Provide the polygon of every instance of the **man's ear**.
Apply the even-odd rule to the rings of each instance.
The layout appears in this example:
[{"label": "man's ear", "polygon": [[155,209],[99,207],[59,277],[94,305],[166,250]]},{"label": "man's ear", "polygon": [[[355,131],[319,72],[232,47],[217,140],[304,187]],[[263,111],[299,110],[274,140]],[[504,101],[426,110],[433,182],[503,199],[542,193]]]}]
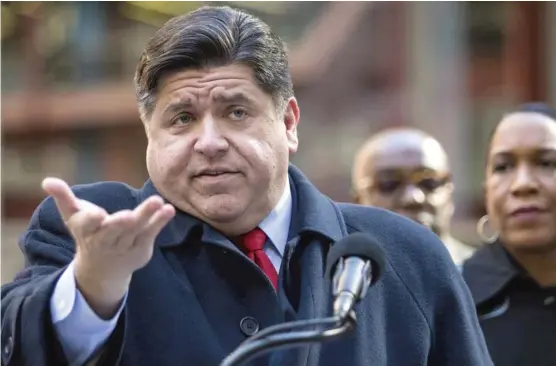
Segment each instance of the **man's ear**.
[{"label": "man's ear", "polygon": [[144,127],[147,138],[149,137],[150,129],[150,119],[152,119],[152,113],[151,115],[147,115],[146,111],[142,108],[144,107],[139,107],[139,112],[140,118]]},{"label": "man's ear", "polygon": [[291,97],[288,101],[284,113],[284,122],[286,129],[286,133],[288,140],[288,146],[290,153],[294,153],[297,151],[299,142],[298,141],[297,130],[297,126],[299,122],[300,117],[300,113],[298,104],[295,97]]},{"label": "man's ear", "polygon": [[147,122],[144,120],[142,120],[143,125],[144,127],[145,133],[147,138],[149,138],[150,134],[150,130],[148,122]]}]

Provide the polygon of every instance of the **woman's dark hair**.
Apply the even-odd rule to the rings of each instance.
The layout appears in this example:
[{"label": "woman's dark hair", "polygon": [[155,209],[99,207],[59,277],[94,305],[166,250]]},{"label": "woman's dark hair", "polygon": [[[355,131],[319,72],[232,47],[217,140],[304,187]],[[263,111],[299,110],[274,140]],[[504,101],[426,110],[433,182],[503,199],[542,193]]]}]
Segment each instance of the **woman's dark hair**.
[{"label": "woman's dark hair", "polygon": [[[535,113],[540,114],[556,121],[556,108],[550,106],[550,105],[540,102],[529,102],[531,103],[526,103],[519,106],[515,109],[508,112],[504,114],[504,117],[516,113],[524,113],[522,112]],[[499,121],[491,132],[488,139],[488,151],[490,151],[490,147],[495,133],[500,123]]]}]

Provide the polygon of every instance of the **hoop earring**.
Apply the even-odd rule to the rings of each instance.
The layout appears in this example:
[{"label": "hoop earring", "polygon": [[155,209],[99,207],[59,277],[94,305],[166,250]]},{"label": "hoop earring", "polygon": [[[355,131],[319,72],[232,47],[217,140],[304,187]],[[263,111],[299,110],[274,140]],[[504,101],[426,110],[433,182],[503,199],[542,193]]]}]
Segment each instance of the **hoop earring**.
[{"label": "hoop earring", "polygon": [[477,233],[479,236],[485,243],[490,244],[494,243],[498,238],[499,234],[497,232],[491,236],[490,237],[485,234],[485,225],[488,223],[489,219],[488,215],[484,215],[484,216],[480,218],[477,224],[476,229]]}]

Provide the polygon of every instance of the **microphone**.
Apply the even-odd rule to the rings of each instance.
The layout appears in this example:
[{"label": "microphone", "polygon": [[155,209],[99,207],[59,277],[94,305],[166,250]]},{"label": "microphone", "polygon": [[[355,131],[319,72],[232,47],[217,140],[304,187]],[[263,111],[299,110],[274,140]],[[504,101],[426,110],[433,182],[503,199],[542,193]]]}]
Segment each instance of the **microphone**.
[{"label": "microphone", "polygon": [[333,314],[343,319],[350,315],[356,303],[362,300],[366,295],[369,287],[375,284],[379,278],[384,268],[385,262],[384,253],[377,240],[368,234],[359,233],[355,233],[342,239],[332,246],[327,256],[327,265],[326,274],[328,278],[331,278],[332,288],[332,293],[335,298],[333,305]]},{"label": "microphone", "polygon": [[[356,321],[353,310],[354,305],[364,298],[369,287],[377,282],[384,267],[384,254],[378,242],[372,236],[360,233],[354,233],[340,240],[331,247],[327,256],[326,276],[332,279],[332,291],[335,298],[333,306],[333,316],[325,318],[292,321],[271,326],[249,338],[241,344],[221,362],[220,366],[235,366],[263,353],[269,352],[274,349],[289,348],[313,343],[319,343],[340,338],[356,327]],[[301,330],[309,327],[318,327],[313,330]]]}]

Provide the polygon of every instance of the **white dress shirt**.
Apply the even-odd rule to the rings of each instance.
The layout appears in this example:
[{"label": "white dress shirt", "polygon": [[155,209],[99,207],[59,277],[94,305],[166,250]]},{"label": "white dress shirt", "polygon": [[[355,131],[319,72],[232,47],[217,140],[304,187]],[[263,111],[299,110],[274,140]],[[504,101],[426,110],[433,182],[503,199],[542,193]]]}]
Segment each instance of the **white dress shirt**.
[{"label": "white dress shirt", "polygon": [[[127,298],[127,293],[118,312],[112,319],[106,320],[100,319],[87,303],[76,286],[74,274],[74,264],[73,260],[60,277],[55,287],[50,303],[51,317],[66,356],[70,366],[83,365],[104,343],[114,330]],[[276,206],[260,224],[259,228],[264,231],[268,238],[264,249],[278,273],[280,268],[287,241],[291,219],[292,201],[289,180],[286,180],[285,190]]]}]

